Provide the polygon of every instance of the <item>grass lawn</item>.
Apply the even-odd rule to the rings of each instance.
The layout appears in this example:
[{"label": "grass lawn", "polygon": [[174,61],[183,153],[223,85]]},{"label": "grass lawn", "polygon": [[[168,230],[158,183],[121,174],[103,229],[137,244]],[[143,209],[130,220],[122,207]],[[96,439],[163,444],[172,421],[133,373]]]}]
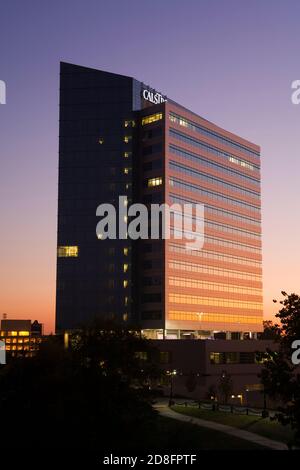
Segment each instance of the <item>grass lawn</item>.
[{"label": "grass lawn", "polygon": [[250,442],[216,431],[200,427],[196,425],[188,423],[182,423],[171,418],[159,417],[159,433],[152,438],[148,448],[152,448],[156,450],[162,450],[175,451],[176,453],[180,453],[180,451],[188,451],[191,453],[196,453],[202,450],[266,450],[265,448]]},{"label": "grass lawn", "polygon": [[268,418],[263,418],[255,416],[240,415],[217,411],[204,410],[193,407],[176,405],[171,408],[177,412],[191,416],[200,418],[205,420],[217,422],[255,433],[262,436],[282,442],[287,443],[293,438],[293,432],[289,426],[284,426],[275,421],[272,421]]}]

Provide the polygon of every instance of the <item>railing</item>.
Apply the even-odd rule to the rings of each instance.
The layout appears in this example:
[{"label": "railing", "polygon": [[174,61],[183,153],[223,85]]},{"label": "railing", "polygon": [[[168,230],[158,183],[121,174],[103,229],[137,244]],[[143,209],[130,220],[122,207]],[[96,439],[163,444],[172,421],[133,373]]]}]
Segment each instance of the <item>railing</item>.
[{"label": "railing", "polygon": [[258,416],[264,418],[268,417],[274,414],[274,411],[258,408],[246,407],[233,405],[231,404],[227,405],[214,402],[210,403],[198,401],[185,401],[181,403],[175,403],[176,405],[183,406],[197,407],[197,408],[210,411],[218,411],[235,414],[242,415]]}]

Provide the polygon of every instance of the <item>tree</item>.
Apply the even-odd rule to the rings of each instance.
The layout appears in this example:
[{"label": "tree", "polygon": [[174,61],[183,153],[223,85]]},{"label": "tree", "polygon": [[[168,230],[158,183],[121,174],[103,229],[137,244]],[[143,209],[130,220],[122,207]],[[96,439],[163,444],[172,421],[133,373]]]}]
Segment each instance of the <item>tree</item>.
[{"label": "tree", "polygon": [[206,394],[206,398],[209,400],[211,400],[215,401],[217,397],[217,395],[216,386],[213,384],[211,384],[208,389]]},{"label": "tree", "polygon": [[294,293],[289,295],[285,292],[281,292],[284,298],[280,303],[282,306],[276,316],[282,324],[278,328],[278,333],[276,336],[276,341],[278,345],[278,350],[274,351],[268,350],[264,355],[264,367],[261,373],[261,380],[264,386],[265,393],[272,399],[280,401],[281,405],[279,406],[275,418],[284,425],[290,424],[295,431],[294,441],[290,445],[300,445],[300,380],[299,369],[291,360],[293,352],[292,346],[293,340],[300,340],[300,297]]},{"label": "tree", "polygon": [[192,392],[196,389],[197,385],[197,381],[195,373],[191,371],[189,375],[188,374],[187,378],[185,382],[185,385],[187,389],[187,391],[191,393]]},{"label": "tree", "polygon": [[220,394],[222,400],[224,404],[227,404],[230,396],[232,394],[233,388],[233,382],[231,376],[225,371],[223,371],[220,378],[218,386],[218,390]]},{"label": "tree", "polygon": [[265,320],[267,321],[263,321],[263,326],[264,330],[263,333],[259,334],[259,339],[262,340],[277,340],[281,333],[281,330],[279,325],[278,324],[274,324],[272,320]]},{"label": "tree", "polygon": [[[20,358],[13,360],[0,371],[0,417],[6,424],[6,432],[1,442],[3,446],[30,447],[33,441],[38,448],[70,448],[87,449],[100,451],[105,448],[115,450],[140,448],[146,450],[148,437],[157,431],[156,413],[151,406],[148,381],[158,374],[151,362],[152,344],[135,332],[109,325],[94,325],[79,332],[70,338],[70,349],[64,349],[62,338],[53,337],[44,342],[36,356],[32,358]],[[24,416],[28,418],[26,422],[26,433],[15,434],[11,442],[15,426]],[[145,352],[149,354],[149,361],[144,361]]]}]

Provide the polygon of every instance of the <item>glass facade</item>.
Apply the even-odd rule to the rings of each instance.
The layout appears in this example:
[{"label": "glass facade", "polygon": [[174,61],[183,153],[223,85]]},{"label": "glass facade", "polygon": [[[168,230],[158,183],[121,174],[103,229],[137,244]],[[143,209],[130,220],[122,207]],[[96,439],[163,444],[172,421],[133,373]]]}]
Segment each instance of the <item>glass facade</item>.
[{"label": "glass facade", "polygon": [[[166,241],[166,279],[168,283],[166,305],[167,325],[169,329],[186,329],[240,332],[247,331],[261,331],[263,317],[260,198],[260,148],[219,128],[172,102],[167,104],[167,132],[166,161],[168,176],[166,183],[167,192],[166,200],[177,204],[204,204],[204,245],[202,249],[189,249],[183,241]],[[193,229],[197,218],[191,217]],[[178,229],[174,228],[173,233],[177,233]]]},{"label": "glass facade", "polygon": [[[153,338],[173,336],[180,331],[209,332],[226,331],[233,332],[262,331],[262,271],[260,177],[260,151],[259,147],[220,128],[171,101],[155,104],[144,98],[145,85],[132,78],[63,63],[61,67],[57,269],[56,330],[76,328],[94,318],[99,317],[129,324],[138,324]],[[197,204],[204,205],[204,244],[202,248],[191,249],[186,240],[178,240],[183,230],[173,226],[175,218],[171,218],[171,240],[98,239],[95,233],[97,223],[96,210],[100,203],[110,203],[117,206],[119,196],[126,196],[126,209],[133,203],[156,204],[191,204],[194,212]],[[189,218],[190,225],[189,234],[194,235],[196,224],[202,220],[193,213]]]}]

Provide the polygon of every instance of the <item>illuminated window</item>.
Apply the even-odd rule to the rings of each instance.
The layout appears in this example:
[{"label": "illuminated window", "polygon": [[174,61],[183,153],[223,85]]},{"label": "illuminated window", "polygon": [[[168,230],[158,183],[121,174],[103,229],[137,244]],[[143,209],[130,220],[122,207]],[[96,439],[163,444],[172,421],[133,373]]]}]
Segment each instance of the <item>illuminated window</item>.
[{"label": "illuminated window", "polygon": [[220,352],[211,352],[210,355],[210,363],[213,364],[224,364],[225,362],[224,354]]},{"label": "illuminated window", "polygon": [[29,336],[30,332],[29,334],[29,331],[19,331],[19,336]]},{"label": "illuminated window", "polygon": [[155,177],[157,178],[152,178],[147,180],[147,185],[150,189],[150,187],[154,187],[162,185],[162,177]]},{"label": "illuminated window", "polygon": [[135,127],[136,124],[134,120],[125,120],[124,122],[124,126],[125,128],[132,127],[132,128]]},{"label": "illuminated window", "polygon": [[128,321],[128,313],[124,313],[123,316],[123,321]]},{"label": "illuminated window", "polygon": [[125,256],[128,256],[129,250],[128,246],[127,248],[126,246],[124,249],[123,247],[123,252]]},{"label": "illuminated window", "polygon": [[125,274],[128,270],[129,266],[128,264],[124,264],[123,267],[123,271]]},{"label": "illuminated window", "polygon": [[135,355],[136,359],[142,360],[145,361],[148,359],[148,355],[146,351],[137,351],[139,352],[135,352]]},{"label": "illuminated window", "polygon": [[128,287],[128,280],[123,280],[123,287],[126,288]]},{"label": "illuminated window", "polygon": [[126,167],[124,169],[124,174],[128,175],[129,173],[129,169],[130,168]]},{"label": "illuminated window", "polygon": [[100,137],[102,138],[99,138],[98,142],[101,146],[104,142],[104,138]]},{"label": "illuminated window", "polygon": [[129,158],[130,157],[132,153],[130,152],[126,152],[128,151],[124,152],[124,158]]},{"label": "illuminated window", "polygon": [[78,257],[78,246],[61,246],[59,247],[58,248],[58,257]]},{"label": "illuminated window", "polygon": [[162,113],[158,113],[154,114],[147,116],[143,118],[142,119],[142,126],[149,124],[150,124],[157,121],[162,119],[163,115]]},{"label": "illuminated window", "polygon": [[132,136],[124,136],[124,141],[125,143],[129,143],[132,139]]},{"label": "illuminated window", "polygon": [[128,306],[129,301],[129,297],[126,296],[124,299],[124,302],[125,306]]},{"label": "illuminated window", "polygon": [[18,332],[16,331],[9,331],[8,334],[8,336],[17,336],[18,334]]}]

